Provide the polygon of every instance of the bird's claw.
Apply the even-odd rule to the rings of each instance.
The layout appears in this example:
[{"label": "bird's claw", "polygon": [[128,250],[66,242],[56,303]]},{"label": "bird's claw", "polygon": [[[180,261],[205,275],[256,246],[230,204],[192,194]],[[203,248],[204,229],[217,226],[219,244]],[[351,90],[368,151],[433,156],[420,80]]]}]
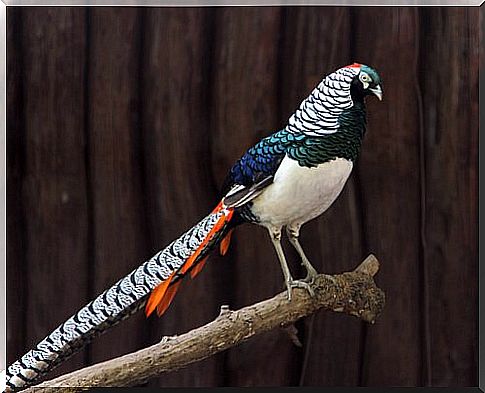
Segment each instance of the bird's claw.
[{"label": "bird's claw", "polygon": [[307,290],[311,297],[315,296],[314,290],[313,289],[309,283],[302,280],[291,280],[293,281],[289,281],[286,283],[287,289],[287,297],[288,301],[291,301],[292,295],[292,288],[302,288]]}]

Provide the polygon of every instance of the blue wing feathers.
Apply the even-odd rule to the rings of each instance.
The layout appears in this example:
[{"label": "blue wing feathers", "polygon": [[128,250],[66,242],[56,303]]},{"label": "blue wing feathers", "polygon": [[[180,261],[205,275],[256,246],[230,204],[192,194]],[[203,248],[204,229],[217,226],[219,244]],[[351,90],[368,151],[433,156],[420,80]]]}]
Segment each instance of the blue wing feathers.
[{"label": "blue wing feathers", "polygon": [[263,139],[247,151],[234,165],[231,169],[225,183],[223,192],[225,193],[235,184],[250,186],[254,184],[263,177],[271,176],[275,174],[285,154],[288,143],[294,136],[287,131],[281,130]]}]

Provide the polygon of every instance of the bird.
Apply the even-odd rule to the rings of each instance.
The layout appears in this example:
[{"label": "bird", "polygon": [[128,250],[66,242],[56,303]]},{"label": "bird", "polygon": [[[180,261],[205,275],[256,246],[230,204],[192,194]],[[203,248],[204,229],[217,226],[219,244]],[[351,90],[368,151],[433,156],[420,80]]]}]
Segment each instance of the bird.
[{"label": "bird", "polygon": [[[213,211],[175,240],[101,294],[63,323],[22,357],[5,370],[6,392],[19,391],[31,385],[97,336],[143,308],[148,318],[155,310],[160,317],[166,311],[185,277],[199,275],[211,251],[218,249],[223,256],[227,252],[234,229],[244,223],[256,224],[266,228],[282,270],[288,301],[292,301],[292,288],[302,288],[314,295],[311,284],[317,275],[317,271],[306,255],[299,241],[300,229],[304,224],[325,212],[340,194],[358,157],[366,130],[366,98],[373,95],[382,101],[383,94],[381,78],[375,69],[365,64],[354,63],[335,70],[324,77],[292,115],[284,128],[269,135],[247,150],[229,171],[222,188],[222,197]],[[283,230],[298,254],[307,273],[303,279],[295,279],[291,273],[281,243]]]}]

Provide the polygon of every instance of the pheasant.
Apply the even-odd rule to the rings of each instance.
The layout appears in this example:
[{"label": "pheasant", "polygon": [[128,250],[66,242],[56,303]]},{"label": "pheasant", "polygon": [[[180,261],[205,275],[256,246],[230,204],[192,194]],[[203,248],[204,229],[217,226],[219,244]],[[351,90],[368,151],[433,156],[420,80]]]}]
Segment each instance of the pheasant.
[{"label": "pheasant", "polygon": [[[159,317],[166,311],[184,278],[188,275],[195,277],[202,269],[210,252],[218,247],[223,255],[227,252],[233,230],[243,223],[257,224],[267,229],[282,270],[289,300],[295,287],[303,288],[313,295],[311,284],[317,273],[307,257],[298,240],[301,226],[320,215],[329,208],[343,189],[359,153],[366,128],[365,98],[371,94],[382,100],[381,78],[374,69],[364,64],[355,63],[336,70],[323,79],[289,119],[285,128],[270,135],[249,149],[231,168],[223,186],[222,198],[212,212],[170,244],[101,294],[57,328],[36,346],[6,370],[6,391],[18,391],[32,384],[98,335],[144,307],[147,317],[156,310]],[[306,278],[293,279],[281,245],[282,229],[297,252],[306,271]]]}]

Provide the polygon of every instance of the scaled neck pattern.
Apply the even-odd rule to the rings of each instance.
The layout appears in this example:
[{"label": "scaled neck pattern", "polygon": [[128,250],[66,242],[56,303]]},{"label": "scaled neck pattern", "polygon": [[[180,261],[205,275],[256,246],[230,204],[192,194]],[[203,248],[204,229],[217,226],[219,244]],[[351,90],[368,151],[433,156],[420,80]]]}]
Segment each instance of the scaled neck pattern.
[{"label": "scaled neck pattern", "polygon": [[343,112],[349,109],[354,105],[350,91],[352,79],[358,74],[359,69],[354,67],[344,67],[325,77],[306,99],[302,102],[297,110],[290,118],[285,130],[291,133],[300,134],[302,133],[309,136],[321,136],[337,132],[340,126],[339,118]]}]

